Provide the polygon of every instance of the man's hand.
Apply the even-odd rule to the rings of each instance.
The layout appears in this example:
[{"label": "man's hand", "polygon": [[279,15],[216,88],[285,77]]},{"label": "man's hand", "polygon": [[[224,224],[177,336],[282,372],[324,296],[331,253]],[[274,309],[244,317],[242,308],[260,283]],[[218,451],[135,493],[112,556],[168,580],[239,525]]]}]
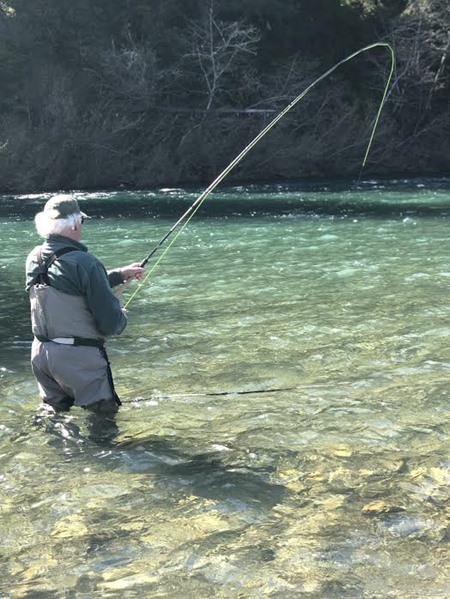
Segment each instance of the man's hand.
[{"label": "man's hand", "polygon": [[140,266],[140,263],[133,263],[129,265],[119,269],[124,282],[127,282],[133,279],[142,280],[145,270],[144,268]]}]

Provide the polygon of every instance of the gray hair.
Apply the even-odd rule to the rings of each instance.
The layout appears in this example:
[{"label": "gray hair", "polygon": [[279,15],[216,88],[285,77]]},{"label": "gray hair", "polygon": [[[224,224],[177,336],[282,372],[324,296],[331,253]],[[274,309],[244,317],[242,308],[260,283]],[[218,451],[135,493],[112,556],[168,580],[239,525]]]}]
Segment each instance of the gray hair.
[{"label": "gray hair", "polygon": [[68,229],[74,230],[76,226],[80,226],[82,219],[81,213],[72,214],[65,218],[50,218],[48,213],[42,211],[35,215],[35,224],[37,232],[41,237],[46,238],[50,235],[57,235],[63,234]]}]

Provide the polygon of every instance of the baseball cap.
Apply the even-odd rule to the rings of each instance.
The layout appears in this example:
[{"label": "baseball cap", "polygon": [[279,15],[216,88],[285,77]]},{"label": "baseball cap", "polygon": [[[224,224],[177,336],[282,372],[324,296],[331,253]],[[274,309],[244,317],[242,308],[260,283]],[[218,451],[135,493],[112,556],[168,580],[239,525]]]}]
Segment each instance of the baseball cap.
[{"label": "baseball cap", "polygon": [[59,194],[51,197],[45,204],[43,212],[47,214],[48,217],[53,219],[66,218],[74,214],[80,214],[81,217],[86,218],[91,218],[81,211],[77,200],[72,196],[68,194]]}]

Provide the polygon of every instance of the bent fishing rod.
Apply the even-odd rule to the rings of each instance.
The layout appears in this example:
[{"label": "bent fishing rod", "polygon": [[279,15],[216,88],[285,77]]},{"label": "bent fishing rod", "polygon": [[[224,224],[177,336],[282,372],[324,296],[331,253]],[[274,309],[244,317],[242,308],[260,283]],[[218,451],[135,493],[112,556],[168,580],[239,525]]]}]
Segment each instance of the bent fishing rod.
[{"label": "bent fishing rod", "polygon": [[258,134],[230,163],[198,197],[193,203],[160,240],[139,265],[144,268],[154,255],[178,227],[182,226],[144,278],[123,307],[127,308],[130,303],[156,268],[167,252],[205,200],[210,194],[225,178],[260,140],[314,87],[341,66],[364,52],[377,48],[385,48],[389,50],[391,58],[390,72],[385,86],[383,95],[377,113],[361,167],[361,172],[364,167],[368,157],[388,91],[395,67],[395,58],[394,51],[390,44],[385,42],[375,42],[351,54],[334,65],[314,81],[282,110],[268,125],[261,130]]}]

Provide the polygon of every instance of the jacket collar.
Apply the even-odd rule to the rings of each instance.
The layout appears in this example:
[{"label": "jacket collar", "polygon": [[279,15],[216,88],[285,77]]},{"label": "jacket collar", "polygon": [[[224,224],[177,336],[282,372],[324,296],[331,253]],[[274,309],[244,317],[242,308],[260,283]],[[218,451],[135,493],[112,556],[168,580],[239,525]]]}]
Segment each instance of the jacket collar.
[{"label": "jacket collar", "polygon": [[50,245],[58,244],[59,245],[61,244],[65,246],[75,247],[77,249],[81,251],[87,252],[88,250],[87,246],[80,242],[68,237],[61,235],[51,235],[46,238],[46,242]]}]

